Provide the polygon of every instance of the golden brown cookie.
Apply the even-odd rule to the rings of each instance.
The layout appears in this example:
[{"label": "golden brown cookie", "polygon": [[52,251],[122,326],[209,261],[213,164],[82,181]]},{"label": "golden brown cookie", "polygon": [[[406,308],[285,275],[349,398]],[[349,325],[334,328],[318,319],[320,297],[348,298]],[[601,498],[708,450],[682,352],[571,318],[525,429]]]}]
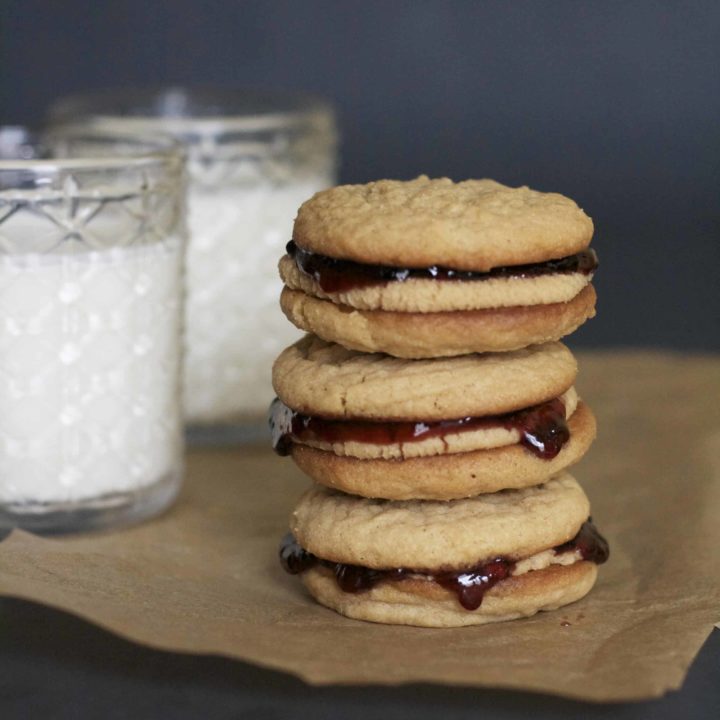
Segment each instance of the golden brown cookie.
[{"label": "golden brown cookie", "polygon": [[485,354],[410,362],[379,354],[369,355],[348,350],[309,335],[285,351],[276,362],[273,375],[279,398],[273,405],[270,417],[274,444],[280,454],[290,454],[301,469],[321,484],[367,497],[451,499],[506,488],[537,484],[577,461],[585,453],[595,436],[595,421],[589,409],[581,405],[571,383],[576,373],[575,359],[561,343],[550,343],[507,354]]},{"label": "golden brown cookie", "polygon": [[338,585],[332,572],[326,568],[313,568],[302,574],[302,581],[312,596],[320,603],[350,618],[380,623],[442,628],[478,625],[527,617],[542,611],[554,610],[581,599],[593,588],[597,574],[597,567],[594,562],[579,561],[568,566],[558,565],[508,578],[487,591],[479,608],[469,611],[459,603],[454,593],[432,581],[416,578],[380,584],[362,593],[344,592]]},{"label": "golden brown cookie", "polygon": [[369,353],[382,352],[398,357],[412,359],[454,356],[473,353],[513,351],[530,345],[554,341],[572,332],[594,314],[596,296],[592,285],[588,285],[569,302],[479,310],[426,313],[411,313],[357,310],[284,287],[281,296],[281,308],[290,321],[302,330],[313,333],[326,341],[338,343],[348,348]]},{"label": "golden brown cookie", "polygon": [[281,545],[281,558],[286,571],[300,573],[306,586],[318,601],[350,617],[382,622],[442,627],[477,624],[526,616],[577,600],[589,591],[595,579],[595,564],[607,560],[607,544],[588,520],[589,504],[581,488],[568,474],[562,474],[543,485],[522,490],[512,490],[451,502],[416,501],[394,502],[363,499],[315,487],[301,498],[291,520],[292,532]]},{"label": "golden brown cookie", "polygon": [[503,413],[544,402],[560,395],[572,386],[577,374],[577,364],[569,350],[558,341],[502,354],[472,354],[449,358],[410,361],[381,354],[369,354],[351,350],[309,334],[282,352],[273,365],[273,385],[278,396],[288,406],[301,413],[331,418],[349,418],[375,420],[438,420]]},{"label": "golden brown cookie", "polygon": [[485,271],[500,266],[542,262],[576,253],[588,247],[593,231],[592,221],[573,201],[559,194],[538,192],[525,187],[511,188],[491,180],[467,180],[456,184],[447,178],[432,179],[422,176],[410,181],[382,180],[362,185],[343,185],[319,192],[301,206],[294,226],[293,239],[301,247],[316,253],[363,263],[420,268],[436,265],[464,270]]},{"label": "golden brown cookie", "polygon": [[557,339],[569,333],[594,314],[595,295],[590,282],[598,260],[589,248],[593,223],[573,201],[558,194],[508,187],[490,180],[471,180],[455,183],[446,178],[432,179],[423,176],[409,182],[385,180],[363,185],[340,186],[318,193],[300,208],[287,255],[280,260],[280,273],[285,285],[281,300],[282,309],[293,324],[326,339],[363,352],[381,352],[404,358],[443,357],[475,352],[503,352]]},{"label": "golden brown cookie", "polygon": [[326,486],[359,496],[396,500],[419,499],[449,500],[469,497],[482,493],[490,493],[507,488],[521,488],[538,484],[578,462],[585,454],[594,440],[596,432],[595,420],[587,405],[580,403],[568,422],[570,439],[553,459],[542,459],[518,444],[492,449],[398,460],[361,460],[294,443],[290,451],[294,461],[302,471],[314,480]]},{"label": "golden brown cookie", "polygon": [[564,473],[544,484],[519,490],[508,490],[450,502],[413,500],[391,501],[361,498],[316,486],[307,491],[296,506],[290,527],[299,544],[309,552],[326,560],[374,568],[394,568],[461,569],[493,557],[526,558],[539,552],[562,544],[573,538],[589,515],[589,502],[581,487],[569,474]]}]

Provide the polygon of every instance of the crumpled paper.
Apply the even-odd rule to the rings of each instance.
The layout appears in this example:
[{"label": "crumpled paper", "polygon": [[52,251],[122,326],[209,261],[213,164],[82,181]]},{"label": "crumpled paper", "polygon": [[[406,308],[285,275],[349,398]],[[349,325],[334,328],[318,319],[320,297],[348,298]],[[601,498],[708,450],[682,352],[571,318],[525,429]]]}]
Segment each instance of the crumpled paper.
[{"label": "crumpled paper", "polygon": [[185,488],[175,508],[155,521],[117,532],[46,540],[17,530],[0,544],[0,594],[23,598],[66,610],[134,641],[165,650],[229,656],[290,673],[316,684],[392,684],[420,682],[527,690],[597,701],[653,698],[680,686],[692,661],[720,614],[720,359],[647,353],[598,353],[581,356],[579,390],[598,415],[600,434],[595,446],[574,472],[591,497],[595,522],[611,543],[611,561],[600,568],[599,581],[590,596],[572,606],[517,622],[448,630],[385,626],[346,619],[312,602],[297,578],[285,575],[277,563],[277,546],[293,504],[307,483],[288,459],[275,457],[265,445],[190,451]]}]

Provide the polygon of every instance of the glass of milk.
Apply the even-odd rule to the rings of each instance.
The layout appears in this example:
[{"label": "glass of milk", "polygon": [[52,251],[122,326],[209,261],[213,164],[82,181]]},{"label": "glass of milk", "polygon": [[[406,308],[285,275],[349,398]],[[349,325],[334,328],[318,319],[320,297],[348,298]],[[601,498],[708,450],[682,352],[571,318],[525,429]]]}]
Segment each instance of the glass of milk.
[{"label": "glass of milk", "polygon": [[293,221],[300,203],[335,181],[337,140],[333,110],[327,103],[302,95],[175,89],[155,91],[121,91],[62,100],[51,110],[51,122],[59,129],[66,122],[80,122],[91,128],[127,132],[160,131],[170,133],[186,145],[190,180],[188,202],[189,240],[187,258],[186,347],[184,377],[184,412],[193,439],[222,442],[248,436],[248,430],[262,425],[273,396],[270,380],[272,362],[280,351],[299,337],[299,332],[282,316],[278,302],[281,286],[276,265],[291,237]]},{"label": "glass of milk", "polygon": [[173,140],[76,133],[40,145],[22,128],[1,128],[0,133],[0,529],[20,527],[39,532],[67,532],[115,526],[148,517],[166,508],[177,494],[182,474],[182,434],[180,380],[184,238],[184,165],[181,147]]}]

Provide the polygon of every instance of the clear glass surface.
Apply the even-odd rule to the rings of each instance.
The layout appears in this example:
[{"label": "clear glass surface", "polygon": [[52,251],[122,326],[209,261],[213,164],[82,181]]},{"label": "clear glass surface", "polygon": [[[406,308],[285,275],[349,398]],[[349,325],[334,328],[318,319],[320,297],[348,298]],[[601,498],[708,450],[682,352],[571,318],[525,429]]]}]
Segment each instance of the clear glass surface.
[{"label": "clear glass surface", "polygon": [[168,505],[180,485],[182,456],[180,377],[184,240],[184,171],[182,153],[173,140],[76,133],[39,142],[21,128],[0,129],[0,529],[17,526],[43,532],[65,532],[114,525],[152,515]]},{"label": "clear glass surface", "polygon": [[301,203],[335,181],[337,139],[333,111],[325,102],[299,95],[179,89],[113,92],[62,100],[50,115],[56,129],[74,122],[98,130],[133,132],[161,131],[171,133],[186,145],[190,180],[188,203],[189,242],[187,256],[186,350],[184,380],[185,417],[200,442],[224,442],[257,436],[273,395],[270,378],[272,362],[282,349],[301,335],[282,315],[278,302],[281,285],[276,266],[292,233],[292,222]]}]

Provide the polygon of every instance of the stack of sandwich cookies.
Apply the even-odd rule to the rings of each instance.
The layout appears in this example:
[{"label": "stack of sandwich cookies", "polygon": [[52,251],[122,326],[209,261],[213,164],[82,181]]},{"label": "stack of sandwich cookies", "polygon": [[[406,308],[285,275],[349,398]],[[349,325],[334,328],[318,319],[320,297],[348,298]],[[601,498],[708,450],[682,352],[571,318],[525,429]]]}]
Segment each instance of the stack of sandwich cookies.
[{"label": "stack of sandwich cookies", "polygon": [[272,370],[277,397],[270,411],[274,445],[318,483],[298,504],[281,553],[286,570],[299,573],[316,600],[351,617],[382,622],[437,626],[470,625],[525,616],[579,599],[593,586],[597,564],[607,558],[607,546],[589,521],[588,499],[565,470],[584,455],[595,436],[595,418],[575,392],[576,361],[559,339],[594,314],[595,295],[590,281],[598,260],[588,247],[593,223],[573,202],[562,196],[506,187],[490,181],[417,180],[409,182],[382,181],[364,186],[342,186],[318,194],[300,208],[291,245],[279,266],[286,286],[280,302],[288,318],[311,334],[281,353]]}]

